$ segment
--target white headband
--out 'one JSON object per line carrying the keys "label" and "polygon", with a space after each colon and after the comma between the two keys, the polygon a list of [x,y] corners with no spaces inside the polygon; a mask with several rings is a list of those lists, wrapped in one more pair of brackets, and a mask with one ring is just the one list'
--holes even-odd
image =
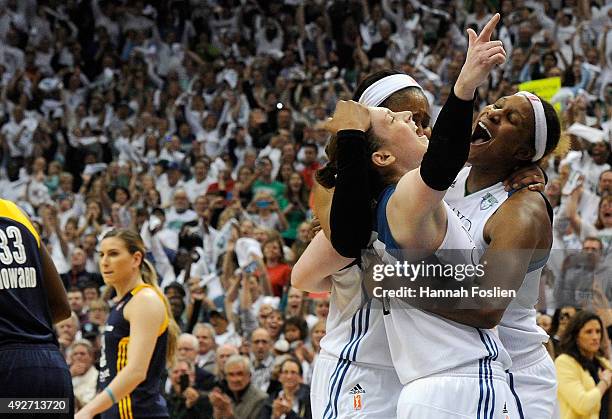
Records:
{"label": "white headband", "polygon": [[535,148],[536,152],[531,162],[535,162],[541,159],[544,155],[546,146],[547,134],[547,125],[543,106],[541,100],[535,95],[526,91],[521,91],[515,94],[520,95],[528,99],[534,111],[535,121]]}
{"label": "white headband", "polygon": [[417,87],[423,91],[422,87],[411,77],[405,74],[393,74],[377,81],[368,87],[363,93],[359,99],[359,103],[369,106],[378,106],[394,93],[402,89],[409,87]]}

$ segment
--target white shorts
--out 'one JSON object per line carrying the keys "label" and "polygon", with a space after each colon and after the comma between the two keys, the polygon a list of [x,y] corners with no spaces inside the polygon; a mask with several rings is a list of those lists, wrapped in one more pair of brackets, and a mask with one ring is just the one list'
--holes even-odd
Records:
{"label": "white shorts", "polygon": [[371,418],[390,419],[395,417],[397,402],[402,386],[394,369],[379,367],[340,360],[334,357],[324,354],[320,354],[315,363],[311,385],[311,397],[312,417],[317,419],[344,418]]}
{"label": "white shorts", "polygon": [[508,377],[508,383],[515,399],[519,414],[518,419],[549,419],[558,417],[558,413],[555,413],[555,406],[557,402],[557,387],[556,370],[553,361],[543,345],[541,349],[525,358],[520,360],[514,361],[512,366],[507,373]]}
{"label": "white shorts", "polygon": [[518,419],[514,402],[502,365],[496,361],[489,361],[481,360],[478,365],[474,365],[453,369],[415,380],[405,385],[400,395],[397,407],[397,419],[452,419],[456,418],[475,419]]}

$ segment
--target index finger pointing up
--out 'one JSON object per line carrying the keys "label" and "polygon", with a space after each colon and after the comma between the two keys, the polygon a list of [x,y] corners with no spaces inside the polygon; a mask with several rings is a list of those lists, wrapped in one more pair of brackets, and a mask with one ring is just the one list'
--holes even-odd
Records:
{"label": "index finger pointing up", "polygon": [[483,42],[489,42],[492,34],[496,26],[500,19],[500,14],[496,13],[489,21],[483,29],[481,33],[479,35],[477,40]]}

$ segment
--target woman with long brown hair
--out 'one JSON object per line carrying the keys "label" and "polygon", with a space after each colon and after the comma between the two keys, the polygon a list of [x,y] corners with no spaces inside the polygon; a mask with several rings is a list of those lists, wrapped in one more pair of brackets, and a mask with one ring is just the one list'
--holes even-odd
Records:
{"label": "woman with long brown hair", "polygon": [[107,232],[100,244],[100,270],[106,284],[116,291],[118,301],[110,313],[103,338],[103,349],[100,361],[100,386],[103,390],[76,415],[78,419],[90,418],[101,413],[103,418],[125,418],[144,417],[167,418],[168,412],[160,387],[160,378],[168,360],[173,358],[179,328],[174,321],[167,301],[157,284],[157,276],[151,263],[144,259],[145,249],[142,239],[137,233],[126,229],[118,229]]}
{"label": "woman with long brown hair", "polygon": [[612,384],[612,371],[610,363],[603,355],[603,350],[602,346],[603,326],[601,319],[595,313],[585,310],[577,313],[570,321],[561,340],[561,354],[555,361],[558,378],[558,397],[562,419],[593,419],[609,417],[609,389]]}
{"label": "woman with long brown hair", "polygon": [[309,191],[300,173],[292,171],[286,184],[287,188],[285,192],[286,205],[283,209],[283,213],[287,221],[288,226],[281,234],[287,245],[291,246],[296,239],[298,234],[297,230],[300,224],[306,220],[309,210],[308,201]]}

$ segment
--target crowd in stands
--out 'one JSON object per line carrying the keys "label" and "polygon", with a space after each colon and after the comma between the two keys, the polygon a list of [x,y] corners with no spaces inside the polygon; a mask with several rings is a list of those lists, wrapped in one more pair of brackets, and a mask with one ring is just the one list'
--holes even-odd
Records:
{"label": "crowd in stands", "polygon": [[[610,356],[609,334],[612,330],[612,157],[612,3],[605,0],[483,1],[399,0],[209,0],[0,0],[0,196],[18,203],[34,221],[65,283],[73,316],[57,326],[58,339],[69,363],[78,405],[86,404],[96,393],[100,337],[113,300],[99,273],[96,247],[104,233],[115,227],[132,228],[141,233],[181,331],[176,361],[162,378],[172,418],[224,417],[249,418],[311,418],[308,387],[323,335],[329,304],[327,295],[308,295],[290,287],[291,268],[314,235],[310,197],[316,171],[325,164],[328,134],[320,127],[340,99],[350,99],[357,83],[372,71],[395,67],[413,76],[424,88],[430,104],[432,127],[465,58],[467,27],[480,30],[496,10],[503,15],[497,33],[507,52],[507,63],[493,73],[490,84],[479,90],[475,115],[482,105],[519,91],[519,83],[560,76],[561,86],[552,99],[571,138],[571,151],[552,156],[544,169],[548,178],[545,192],[555,211],[555,244],[542,281],[539,323],[551,334],[550,354],[578,356],[563,334],[576,311],[592,310],[601,325],[601,356]],[[596,367],[586,393],[601,383],[611,384],[612,376],[599,377]],[[602,407],[601,398],[592,397],[589,410]],[[585,371],[594,371],[584,359],[578,360]],[[594,317],[580,323],[576,335]],[[574,398],[560,407],[571,410]]]}

